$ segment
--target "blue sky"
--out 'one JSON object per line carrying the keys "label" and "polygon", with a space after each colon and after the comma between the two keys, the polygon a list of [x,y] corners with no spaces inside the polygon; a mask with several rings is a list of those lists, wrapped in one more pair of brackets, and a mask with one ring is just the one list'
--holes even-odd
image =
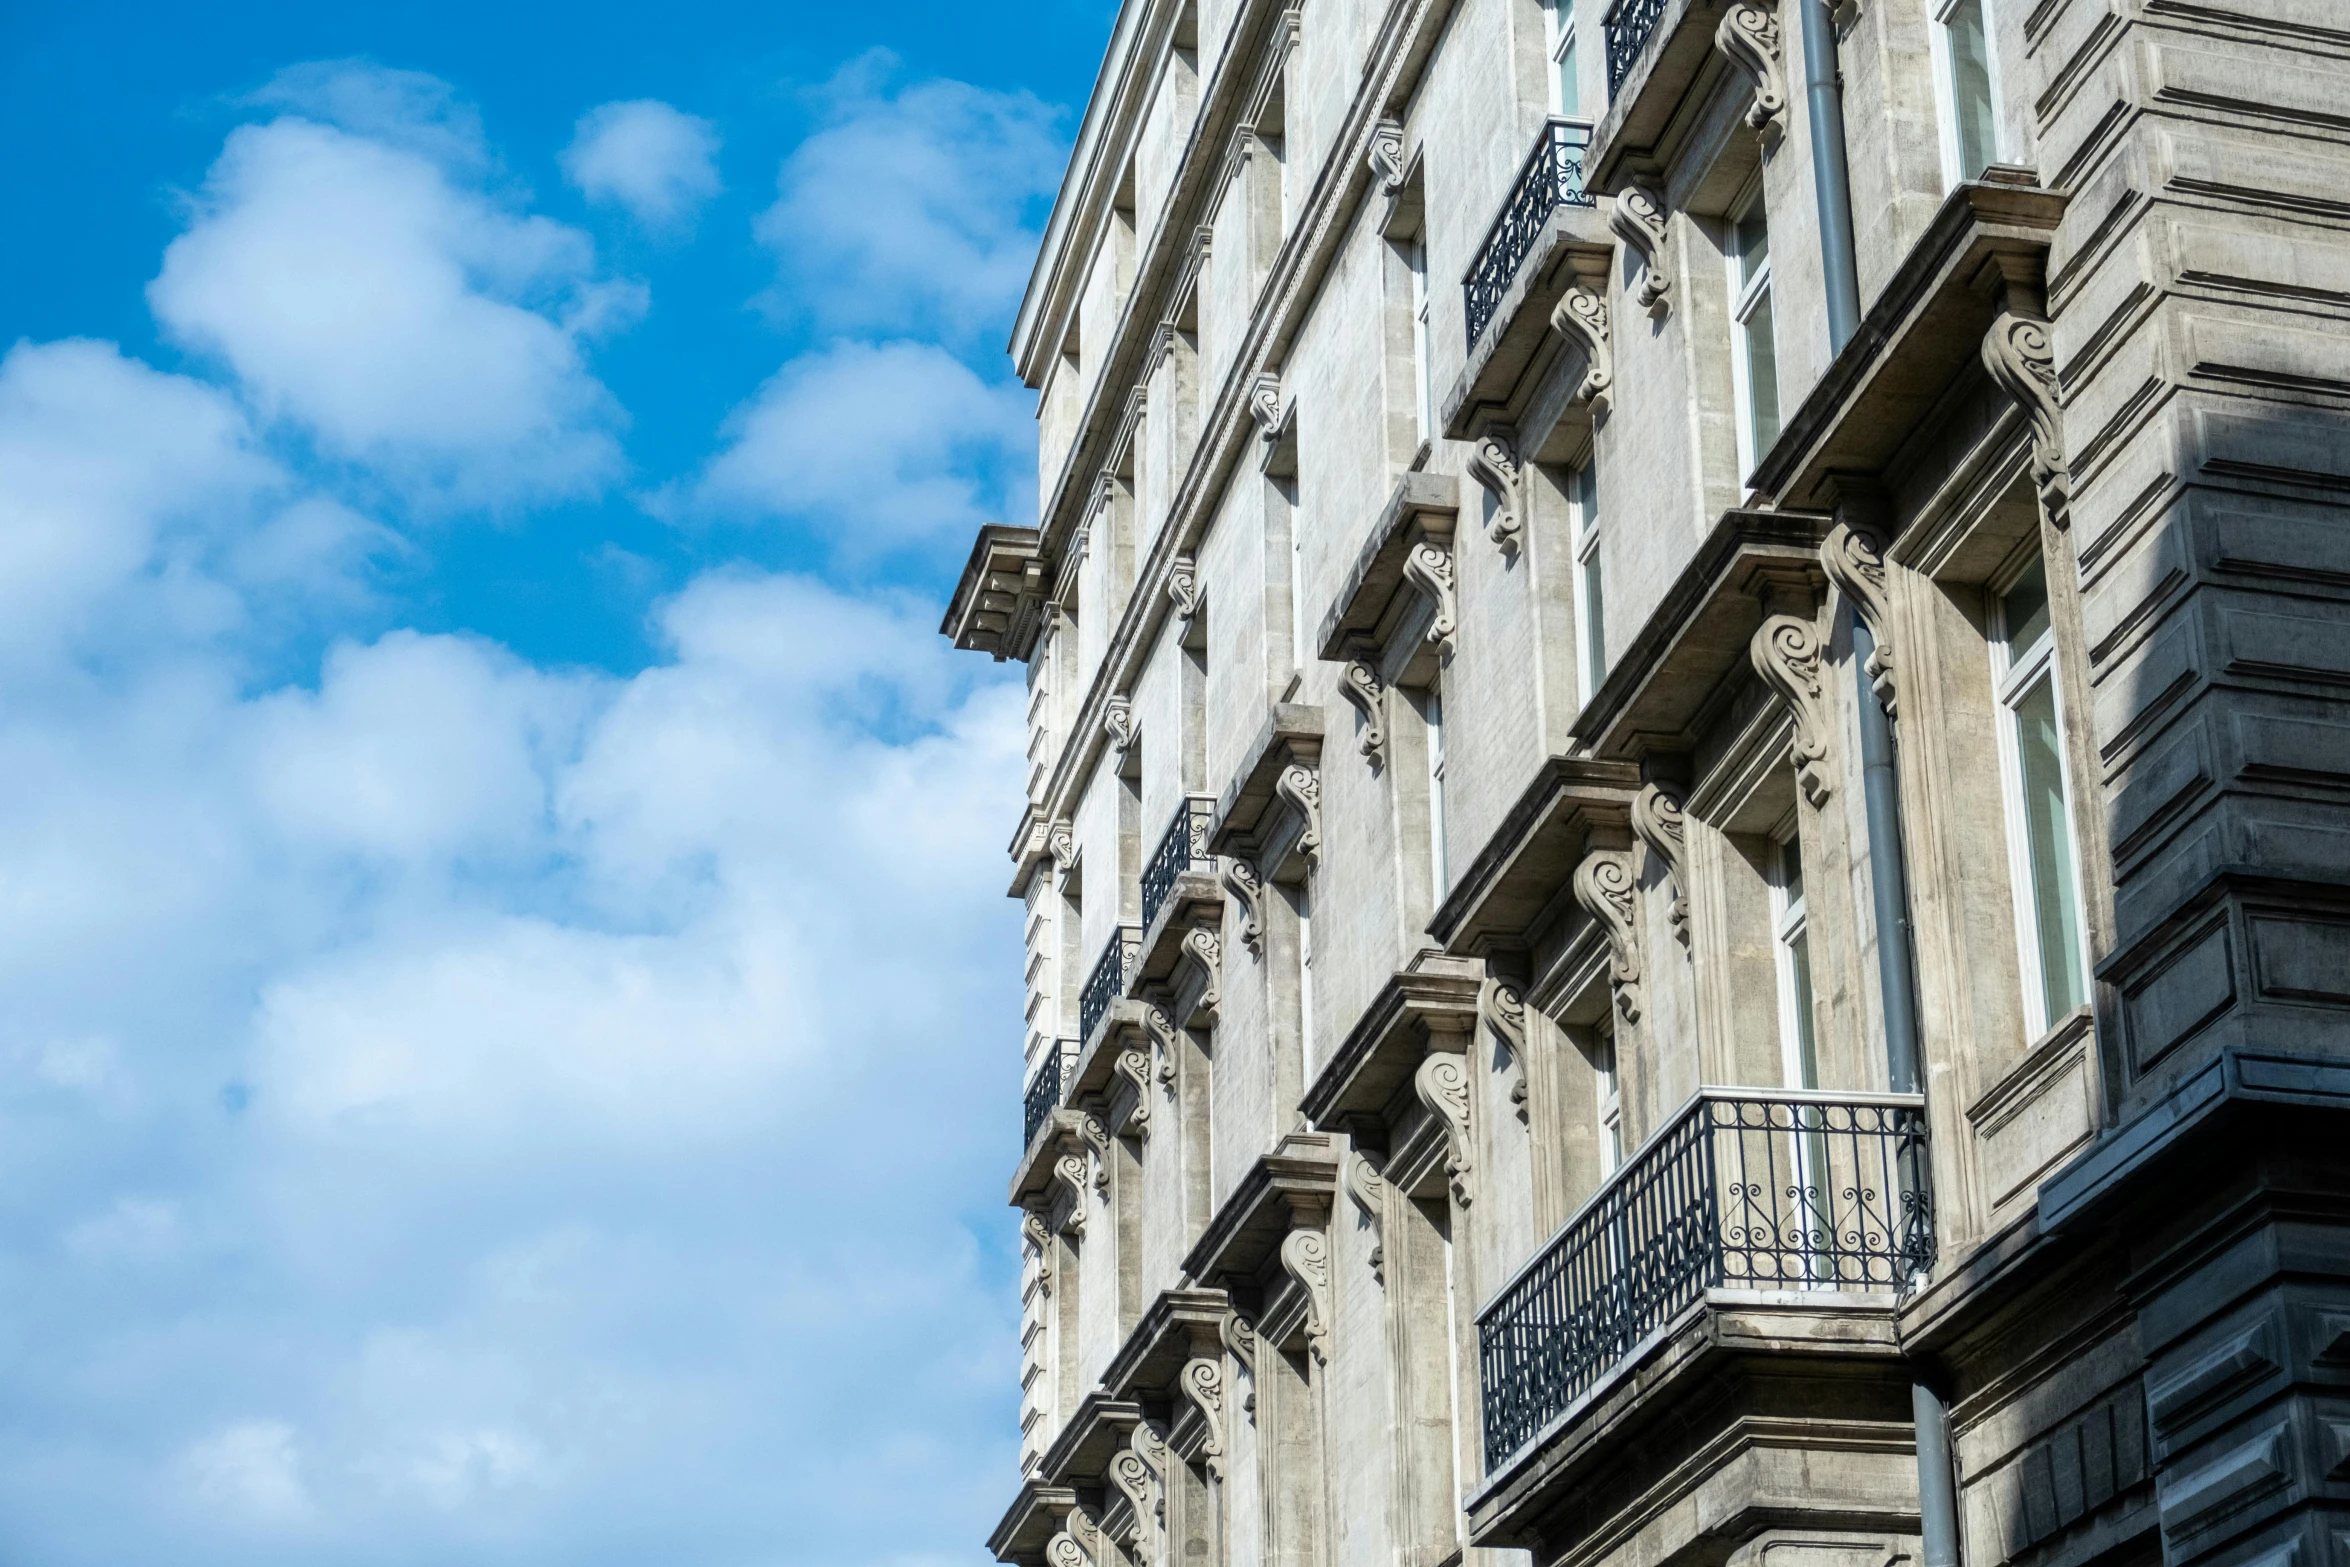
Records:
{"label": "blue sky", "polygon": [[0,247],[0,1153],[0,1563],[968,1564],[1015,1483],[1015,1237],[998,1197],[1017,1137],[1018,920],[1001,851],[1022,766],[1017,684],[934,635],[973,526],[1032,506],[1032,405],[1003,362],[1002,341],[1112,15],[1098,0],[1026,8],[403,4],[13,5],[0,20],[10,246]]}

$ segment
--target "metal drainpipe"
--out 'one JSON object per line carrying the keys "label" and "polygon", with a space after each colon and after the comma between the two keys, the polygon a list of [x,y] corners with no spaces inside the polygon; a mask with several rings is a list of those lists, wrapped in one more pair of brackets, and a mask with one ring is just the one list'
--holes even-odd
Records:
{"label": "metal drainpipe", "polygon": [[[1876,646],[1867,626],[1856,613],[1852,621],[1853,662],[1858,688],[1864,800],[1870,849],[1871,886],[1890,1081],[1896,1092],[1922,1092],[1924,1076],[1917,1017],[1912,949],[1891,726],[1863,671]],[[1955,1472],[1951,1454],[1948,1406],[1937,1390],[1918,1377],[1912,1387],[1922,1544],[1922,1567],[1959,1567],[1959,1550]]]}
{"label": "metal drainpipe", "polygon": [[1801,15],[1813,168],[1832,349],[1840,351],[1858,329],[1860,313],[1854,231],[1834,25],[1826,0],[1797,0]]}

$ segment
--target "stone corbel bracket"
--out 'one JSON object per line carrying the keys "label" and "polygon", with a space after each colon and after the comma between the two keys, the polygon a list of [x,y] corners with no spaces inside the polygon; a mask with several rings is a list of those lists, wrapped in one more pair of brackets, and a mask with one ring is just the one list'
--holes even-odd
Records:
{"label": "stone corbel bracket", "polygon": [[1195,1008],[1212,1025],[1220,1006],[1221,942],[1214,932],[1204,927],[1195,927],[1184,934],[1180,946],[1181,954],[1197,968],[1202,977],[1202,986]]}
{"label": "stone corbel bracket", "polygon": [[1872,531],[1839,521],[1822,541],[1820,553],[1823,569],[1832,583],[1853,603],[1876,645],[1864,667],[1875,695],[1889,719],[1897,715],[1897,690],[1887,571],[1881,540]]}
{"label": "stone corbel bracket", "polygon": [[1133,1552],[1138,1563],[1147,1564],[1153,1561],[1155,1553],[1149,1549],[1146,1537],[1157,1514],[1157,1477],[1145,1460],[1130,1448],[1113,1454],[1107,1466],[1107,1476],[1129,1504],[1134,1522],[1123,1543]]}
{"label": "stone corbel bracket", "polygon": [[1784,133],[1786,100],[1781,29],[1774,5],[1756,0],[1737,0],[1724,14],[1713,37],[1717,50],[1751,81],[1754,99],[1744,118],[1751,129],[1770,140]]}
{"label": "stone corbel bracket", "polygon": [[1609,217],[1609,228],[1641,256],[1644,274],[1635,292],[1641,307],[1660,317],[1668,312],[1672,280],[1667,251],[1667,214],[1661,197],[1647,187],[1628,185],[1613,197]]}
{"label": "stone corbel bracket", "polygon": [[1200,1414],[1204,1433],[1198,1452],[1209,1475],[1218,1480],[1223,1479],[1225,1446],[1224,1407],[1225,1398],[1224,1375],[1221,1357],[1202,1356],[1187,1362],[1178,1377],[1179,1390]]}
{"label": "stone corbel bracket", "polygon": [[1447,1152],[1445,1167],[1454,1203],[1466,1209],[1473,1200],[1474,1162],[1468,1068],[1462,1057],[1447,1050],[1428,1055],[1416,1070],[1413,1081],[1416,1094],[1431,1115],[1435,1116],[1445,1129]]}
{"label": "stone corbel bracket", "polygon": [[1384,1287],[1384,1228],[1389,1185],[1377,1164],[1361,1151],[1353,1150],[1341,1161],[1340,1179],[1347,1196],[1363,1214],[1372,1227],[1373,1241],[1369,1261],[1375,1281]]}
{"label": "stone corbel bracket", "polygon": [[1053,1535],[1044,1548],[1044,1557],[1047,1567],[1096,1567],[1092,1560],[1069,1531],[1064,1530]]}
{"label": "stone corbel bracket", "polygon": [[1247,403],[1248,410],[1260,433],[1261,438],[1269,443],[1278,440],[1286,420],[1282,400],[1280,375],[1271,371],[1262,371],[1251,382]]}
{"label": "stone corbel bracket", "polygon": [[1040,1293],[1048,1296],[1053,1292],[1054,1278],[1052,1236],[1039,1212],[1034,1207],[1023,1209],[1021,1228],[1024,1241],[1035,1250],[1037,1258],[1037,1286]]}
{"label": "stone corbel bracket", "polygon": [[1113,1138],[1107,1127],[1096,1114],[1089,1111],[1080,1113],[1079,1120],[1080,1131],[1090,1149],[1092,1169],[1091,1183],[1096,1192],[1107,1193],[1110,1178]]}
{"label": "stone corbel bracket", "polygon": [[1070,1195],[1069,1214],[1063,1227],[1069,1234],[1082,1239],[1085,1227],[1088,1190],[1090,1185],[1087,1155],[1080,1149],[1064,1145],[1066,1150],[1056,1156],[1052,1164],[1053,1179]]}
{"label": "stone corbel bracket", "polygon": [[1188,553],[1177,555],[1171,564],[1167,587],[1168,594],[1180,618],[1188,622],[1196,615],[1200,601],[1196,562],[1193,556]]}
{"label": "stone corbel bracket", "polygon": [[1047,850],[1054,862],[1057,876],[1064,881],[1074,869],[1077,858],[1072,821],[1060,818],[1050,823],[1046,831]]}
{"label": "stone corbel bracket", "polygon": [[1628,850],[1601,848],[1590,851],[1575,870],[1571,884],[1576,901],[1599,923],[1607,938],[1611,955],[1610,982],[1618,1012],[1625,1023],[1636,1023],[1642,1014],[1641,985],[1643,976],[1634,907],[1636,883]]}
{"label": "stone corbel bracket", "polygon": [[1339,687],[1341,695],[1361,714],[1364,721],[1358,739],[1358,751],[1376,766],[1383,762],[1386,739],[1384,701],[1387,689],[1374,666],[1368,660],[1357,658],[1348,661],[1340,670]]}
{"label": "stone corbel bracket", "polygon": [[1768,615],[1749,645],[1754,668],[1790,708],[1794,723],[1788,754],[1805,798],[1816,810],[1833,794],[1827,772],[1829,720],[1822,684],[1822,646],[1813,621],[1786,613]]}
{"label": "stone corbel bracket", "polygon": [[1296,846],[1300,853],[1318,859],[1322,842],[1321,789],[1317,769],[1301,763],[1292,763],[1281,770],[1274,782],[1275,794],[1297,810],[1303,824]]}
{"label": "stone corbel bracket", "polygon": [[1317,1229],[1295,1228],[1283,1239],[1278,1256],[1283,1268],[1302,1288],[1306,1303],[1305,1329],[1308,1351],[1316,1364],[1327,1365],[1331,1314],[1330,1266],[1327,1238]]}
{"label": "stone corbel bracket", "polygon": [[1252,954],[1261,955],[1263,946],[1264,890],[1262,880],[1255,868],[1244,859],[1231,857],[1221,861],[1219,872],[1220,883],[1231,898],[1239,905],[1241,916],[1239,932],[1242,941]]}
{"label": "stone corbel bracket", "polygon": [[2047,321],[2021,312],[2004,300],[1983,343],[1983,361],[1990,376],[2029,417],[2032,435],[2031,474],[2046,515],[2057,528],[2069,527],[2069,476],[2063,450],[2058,383],[2053,364],[2053,352]]}
{"label": "stone corbel bracket", "polygon": [[1449,640],[1457,630],[1457,603],[1452,555],[1446,543],[1434,538],[1425,538],[1413,544],[1402,559],[1403,576],[1429,598],[1435,609],[1425,638],[1431,645]]}
{"label": "stone corbel bracket", "polygon": [[1103,718],[1104,728],[1116,750],[1122,754],[1132,746],[1135,730],[1131,700],[1123,696],[1112,696],[1105,703]]}
{"label": "stone corbel bracket", "polygon": [[1470,476],[1495,498],[1495,510],[1487,530],[1490,541],[1507,552],[1516,548],[1522,525],[1522,468],[1510,432],[1498,430],[1483,435],[1471,446],[1465,465]]}
{"label": "stone corbel bracket", "polygon": [[1228,1311],[1218,1322],[1218,1336],[1223,1349],[1248,1376],[1252,1390],[1242,1398],[1243,1412],[1253,1416],[1256,1408],[1253,1386],[1258,1375],[1259,1337],[1253,1324],[1235,1311]]}
{"label": "stone corbel bracket", "polygon": [[1481,983],[1477,1010],[1486,1027],[1509,1053],[1515,1072],[1509,1096],[1520,1124],[1529,1124],[1526,1003],[1521,989],[1513,982],[1489,976]]}
{"label": "stone corbel bracket", "polygon": [[1686,859],[1686,824],[1683,794],[1677,786],[1653,781],[1645,785],[1635,797],[1630,808],[1630,822],[1635,833],[1664,866],[1672,893],[1667,920],[1673,935],[1686,954],[1691,948],[1690,913]]}
{"label": "stone corbel bracket", "polygon": [[1177,1047],[1179,1042],[1176,1027],[1170,1014],[1161,1006],[1149,1003],[1144,1010],[1145,1022],[1153,1038],[1153,1048],[1158,1057],[1157,1078],[1164,1092],[1172,1099],[1177,1089]]}
{"label": "stone corbel bracket", "polygon": [[[1134,1105],[1127,1118],[1126,1128],[1138,1137],[1148,1139],[1151,1103],[1150,1087],[1152,1051],[1137,1047],[1129,1047],[1117,1051],[1112,1060],[1113,1071],[1132,1085],[1135,1091]],[[1159,1016],[1164,1015],[1154,1006],[1150,1012]]]}
{"label": "stone corbel bracket", "polygon": [[1366,161],[1383,194],[1391,196],[1401,191],[1406,180],[1405,149],[1405,128],[1400,119],[1387,115],[1373,124],[1366,155]]}
{"label": "stone corbel bracket", "polygon": [[1584,350],[1587,370],[1572,396],[1575,401],[1589,405],[1594,414],[1605,412],[1612,398],[1612,355],[1609,308],[1603,294],[1578,282],[1571,283],[1551,312],[1550,321],[1552,328]]}

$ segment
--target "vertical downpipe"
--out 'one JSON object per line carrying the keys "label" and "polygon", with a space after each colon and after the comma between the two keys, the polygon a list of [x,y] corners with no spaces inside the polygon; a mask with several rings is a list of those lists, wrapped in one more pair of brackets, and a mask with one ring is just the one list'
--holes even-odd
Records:
{"label": "vertical downpipe", "polygon": [[[1856,614],[1852,620],[1853,664],[1857,687],[1864,800],[1870,851],[1870,876],[1890,1085],[1896,1092],[1920,1093],[1924,1087],[1911,940],[1891,726],[1863,671],[1876,646],[1867,624]],[[1955,1472],[1951,1453],[1948,1405],[1925,1380],[1913,1378],[1912,1396],[1918,1473],[1923,1567],[1958,1567],[1959,1555]],[[1911,1145],[1918,1166],[1900,1172],[1904,1188],[1923,1194],[1930,1191],[1922,1141]]]}
{"label": "vertical downpipe", "polygon": [[1826,0],[1796,0],[1801,14],[1813,170],[1832,349],[1840,351],[1858,329],[1860,314],[1854,230],[1834,24]]}

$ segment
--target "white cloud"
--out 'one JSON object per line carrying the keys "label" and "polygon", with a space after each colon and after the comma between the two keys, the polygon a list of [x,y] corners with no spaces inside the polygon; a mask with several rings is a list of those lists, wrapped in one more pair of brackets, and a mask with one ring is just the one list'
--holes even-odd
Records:
{"label": "white cloud", "polygon": [[231,1424],[197,1442],[183,1455],[182,1466],[198,1499],[245,1518],[276,1522],[298,1518],[308,1511],[308,1498],[300,1473],[300,1461],[294,1429],[279,1421],[253,1420]]}
{"label": "white cloud", "polygon": [[[304,427],[328,455],[370,469],[412,497],[447,504],[500,505],[528,498],[590,494],[620,472],[619,407],[585,365],[583,339],[621,324],[643,308],[640,287],[599,279],[587,236],[541,217],[517,216],[414,146],[292,115],[233,131],[148,293],[158,318],[177,341],[226,363],[264,413]],[[345,93],[400,105],[412,91],[367,92],[365,72]],[[428,145],[451,140],[442,120]]]}
{"label": "white cloud", "polygon": [[989,384],[934,343],[899,342],[876,345],[849,342],[794,360],[731,417],[727,444],[701,479],[696,498],[710,509],[797,518],[851,557],[869,557],[912,546],[935,546],[1006,514],[1026,497],[1034,461],[1034,428],[1027,397],[1016,387]]}
{"label": "white cloud", "polygon": [[593,202],[623,206],[644,224],[659,229],[679,227],[722,187],[714,159],[720,142],[713,125],[657,100],[634,100],[604,104],[582,117],[561,161],[568,179]]}
{"label": "white cloud", "polygon": [[1037,249],[1032,207],[1056,188],[1065,159],[1056,111],[1027,92],[1001,93],[950,80],[925,81],[891,92],[884,80],[895,61],[878,52],[846,68],[828,89],[824,125],[796,148],[779,172],[778,199],[758,220],[757,233],[778,255],[784,275],[781,295],[829,325],[897,331],[921,326],[958,334],[995,326],[1019,297]]}

